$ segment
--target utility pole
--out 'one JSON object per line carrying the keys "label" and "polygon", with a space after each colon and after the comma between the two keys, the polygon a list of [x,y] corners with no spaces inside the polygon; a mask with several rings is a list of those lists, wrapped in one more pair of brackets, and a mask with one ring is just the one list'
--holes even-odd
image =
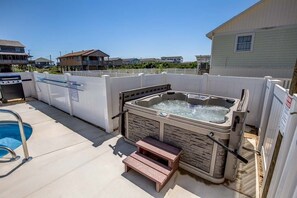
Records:
{"label": "utility pole", "polygon": [[29,48],[28,50],[28,54],[30,61],[32,59],[30,55],[31,50]]}
{"label": "utility pole", "polygon": [[[60,67],[60,71],[62,74],[62,65],[61,67],[58,57],[57,60],[57,67],[59,71],[59,65]],[[60,57],[62,56],[61,51],[59,51]],[[59,64],[58,65],[58,63],[59,63]]]}

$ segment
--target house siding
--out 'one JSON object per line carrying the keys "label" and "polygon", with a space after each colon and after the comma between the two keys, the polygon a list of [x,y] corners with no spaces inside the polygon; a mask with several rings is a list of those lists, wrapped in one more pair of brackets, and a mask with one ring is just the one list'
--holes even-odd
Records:
{"label": "house siding", "polygon": [[[245,68],[260,69],[264,69],[263,72],[267,69],[278,69],[287,70],[287,74],[281,74],[285,76],[278,76],[281,77],[287,77],[286,75],[290,75],[289,78],[292,74],[291,71],[295,64],[297,57],[297,27],[279,29],[259,30],[255,32],[250,32],[255,34],[254,37],[253,50],[250,52],[235,52],[234,50],[236,39],[236,34],[221,35],[217,35],[213,37],[213,42],[211,63],[211,67],[210,74],[220,74],[215,70],[221,70],[221,75],[225,75],[222,71],[222,69]],[[269,75],[273,75],[268,72],[264,74],[257,74],[260,76]]]}
{"label": "house siding", "polygon": [[285,26],[290,25],[297,24],[297,0],[262,0],[257,4],[250,8],[245,11],[229,21],[227,23],[215,30],[215,34],[225,32],[232,32],[245,30],[256,29],[266,27],[272,27]]}
{"label": "house siding", "polygon": [[70,57],[62,58],[60,60],[60,65],[63,66],[77,66],[82,65],[82,58],[78,56],[74,57]]}

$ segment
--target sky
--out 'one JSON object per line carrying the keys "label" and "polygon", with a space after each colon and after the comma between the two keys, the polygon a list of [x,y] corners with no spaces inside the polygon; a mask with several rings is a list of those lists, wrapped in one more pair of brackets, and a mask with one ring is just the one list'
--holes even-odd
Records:
{"label": "sky", "polygon": [[210,31],[257,2],[258,0],[148,0],[45,0],[0,0],[0,39],[13,40],[18,40],[26,46],[26,51],[33,55],[33,59],[40,57],[44,57],[49,59],[51,54],[52,61],[60,55],[60,51],[62,55],[70,52],[91,49],[99,49],[113,57],[132,58],[132,57],[141,58],[158,58],[162,56],[174,56],[179,55],[183,56],[184,61],[195,61],[195,55],[211,54],[211,40],[204,36]]}

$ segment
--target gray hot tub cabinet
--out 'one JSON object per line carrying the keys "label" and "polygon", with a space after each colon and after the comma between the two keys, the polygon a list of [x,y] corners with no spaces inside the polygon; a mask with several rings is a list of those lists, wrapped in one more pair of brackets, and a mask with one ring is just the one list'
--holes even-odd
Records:
{"label": "gray hot tub cabinet", "polygon": [[[249,95],[248,90],[244,90],[242,94],[241,99],[237,99],[193,93],[177,92],[172,92],[168,94],[167,92],[155,94],[124,103],[124,110],[126,110],[124,122],[125,128],[125,138],[130,142],[134,143],[141,139],[149,136],[182,149],[182,153],[181,157],[180,166],[188,171],[214,183],[222,183],[225,179],[234,180],[237,172],[238,159],[233,154],[229,153],[222,147],[206,136],[213,132],[213,137],[220,142],[231,149],[236,150],[240,154],[246,115],[247,115],[247,107]],[[224,123],[215,123],[187,118],[172,114],[165,114],[159,111],[148,107],[163,100],[170,100],[172,99],[185,100],[192,104],[202,104],[208,100],[207,104],[223,106],[227,107],[231,110],[226,114]]]}

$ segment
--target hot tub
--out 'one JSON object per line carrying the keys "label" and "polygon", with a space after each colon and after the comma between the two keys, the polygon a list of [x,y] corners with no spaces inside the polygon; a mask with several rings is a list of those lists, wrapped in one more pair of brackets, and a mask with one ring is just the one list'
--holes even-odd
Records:
{"label": "hot tub", "polygon": [[243,137],[242,133],[247,110],[248,92],[243,92],[241,99],[223,97],[203,94],[169,91],[147,96],[134,100],[129,101],[124,103],[125,119],[125,136],[127,140],[134,143],[139,140],[147,136],[150,136],[166,143],[173,145],[182,149],[180,167],[189,171],[214,183],[222,183],[225,178],[232,180],[235,178],[238,161],[236,157],[228,153],[224,148],[206,136],[212,134],[214,139],[220,142],[231,149],[236,150],[240,152],[241,142]]}

